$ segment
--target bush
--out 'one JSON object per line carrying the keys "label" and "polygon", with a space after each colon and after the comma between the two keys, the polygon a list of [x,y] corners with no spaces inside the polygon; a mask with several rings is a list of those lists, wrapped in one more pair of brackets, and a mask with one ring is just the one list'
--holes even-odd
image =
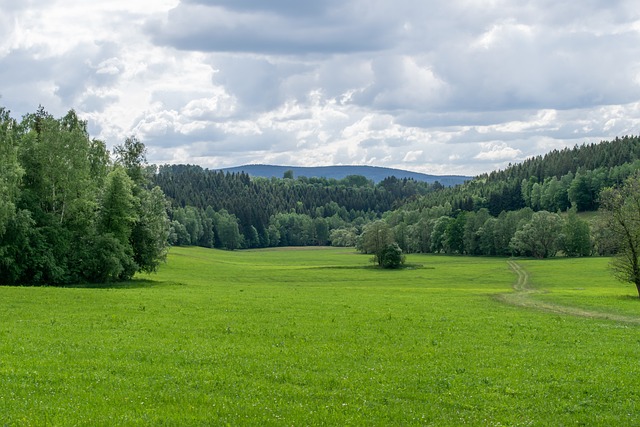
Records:
{"label": "bush", "polygon": [[382,252],[381,261],[381,266],[384,268],[393,269],[398,268],[403,265],[405,261],[405,257],[402,252],[402,250],[397,243],[393,243],[386,245]]}

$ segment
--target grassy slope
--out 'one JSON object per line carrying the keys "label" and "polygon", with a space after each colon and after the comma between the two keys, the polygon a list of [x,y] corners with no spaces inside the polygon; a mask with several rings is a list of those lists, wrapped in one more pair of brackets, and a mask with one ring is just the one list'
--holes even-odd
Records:
{"label": "grassy slope", "polygon": [[608,266],[610,258],[576,258],[570,259],[558,258],[549,260],[532,260],[520,261],[521,265],[527,270],[534,287],[545,291],[534,296],[540,300],[579,307],[597,312],[605,312],[623,315],[640,317],[640,301],[635,287],[632,283],[624,284],[614,280]]}
{"label": "grassy slope", "polygon": [[[304,425],[430,425],[637,425],[640,421],[637,410],[640,328],[610,321],[559,315],[505,305],[492,298],[492,294],[510,292],[515,277],[504,259],[412,256],[408,260],[423,267],[398,271],[382,271],[364,267],[369,257],[338,249],[291,251],[250,251],[233,253],[191,248],[174,248],[161,273],[131,284],[107,289],[71,288],[0,288],[0,424],[159,425],[229,424]],[[572,260],[555,260],[548,263],[521,262],[533,279],[554,291],[537,297],[570,303],[576,297],[579,304],[630,313],[640,308],[625,289],[603,273],[600,260],[566,268]],[[558,286],[552,277],[566,270],[583,277],[600,277],[597,287],[584,278],[577,293],[574,282]]]}

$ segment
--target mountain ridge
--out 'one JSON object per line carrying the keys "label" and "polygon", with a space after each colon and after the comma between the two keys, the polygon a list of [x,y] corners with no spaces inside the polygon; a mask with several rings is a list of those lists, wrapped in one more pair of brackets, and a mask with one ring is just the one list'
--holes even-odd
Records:
{"label": "mountain ridge", "polygon": [[444,186],[455,186],[473,178],[472,176],[454,175],[433,175],[393,168],[375,166],[359,165],[341,165],[308,167],[300,166],[291,166],[260,164],[250,164],[233,167],[214,169],[225,172],[234,173],[244,172],[253,177],[276,178],[282,178],[285,172],[289,171],[293,172],[294,178],[303,176],[308,178],[317,177],[323,177],[329,179],[342,179],[350,175],[359,175],[364,176],[376,183],[378,183],[388,177],[394,176],[399,179],[405,178],[423,182],[433,183],[437,181]]}

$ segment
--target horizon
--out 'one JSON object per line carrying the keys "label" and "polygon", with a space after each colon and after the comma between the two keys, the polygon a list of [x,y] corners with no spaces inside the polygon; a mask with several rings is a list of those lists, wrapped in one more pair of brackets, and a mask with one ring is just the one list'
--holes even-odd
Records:
{"label": "horizon", "polygon": [[442,176],[457,176],[472,177],[467,175],[449,174],[435,174],[426,172],[422,172],[406,169],[396,167],[380,166],[374,165],[354,164],[348,165],[338,164],[334,165],[306,166],[284,165],[257,163],[250,164],[246,164],[217,168],[213,167],[204,169],[217,170],[232,169],[237,168],[255,166],[277,167],[282,168],[304,168],[308,169],[317,168],[349,167],[362,167],[395,170],[423,175]]}

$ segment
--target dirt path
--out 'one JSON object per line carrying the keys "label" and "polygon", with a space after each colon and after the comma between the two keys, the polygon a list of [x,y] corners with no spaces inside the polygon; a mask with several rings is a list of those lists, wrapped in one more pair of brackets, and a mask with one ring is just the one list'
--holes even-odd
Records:
{"label": "dirt path", "polygon": [[640,318],[609,313],[587,310],[575,307],[567,306],[541,301],[531,298],[533,295],[543,293],[544,291],[534,289],[531,284],[529,275],[516,261],[510,260],[508,262],[510,268],[516,273],[518,277],[516,282],[513,286],[515,292],[511,293],[497,295],[496,298],[501,301],[512,305],[537,309],[554,313],[599,319],[604,319],[627,323],[640,324]]}

